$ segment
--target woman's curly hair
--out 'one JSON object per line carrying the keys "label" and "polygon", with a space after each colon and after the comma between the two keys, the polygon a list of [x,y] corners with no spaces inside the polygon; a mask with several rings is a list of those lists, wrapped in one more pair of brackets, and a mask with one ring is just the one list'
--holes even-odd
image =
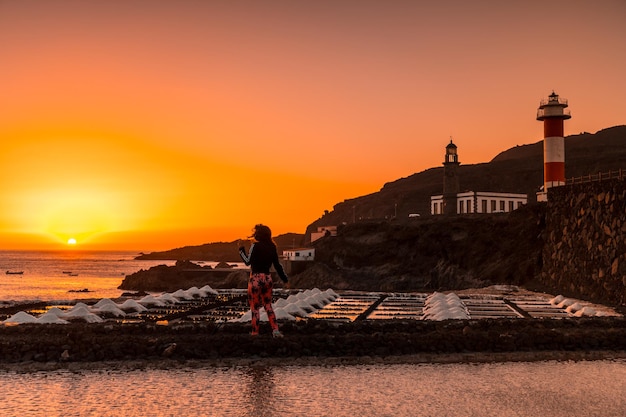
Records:
{"label": "woman's curly hair", "polygon": [[267,226],[262,224],[258,224],[254,226],[254,230],[253,235],[254,239],[258,241],[267,241],[271,242],[272,240],[272,236],[271,229]]}

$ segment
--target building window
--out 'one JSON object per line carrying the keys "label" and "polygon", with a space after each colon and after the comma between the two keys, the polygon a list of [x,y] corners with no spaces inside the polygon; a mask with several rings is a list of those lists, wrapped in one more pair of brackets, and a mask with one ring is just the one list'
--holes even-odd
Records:
{"label": "building window", "polygon": [[500,202],[500,211],[504,212],[505,210],[505,202],[506,201],[502,200]]}
{"label": "building window", "polygon": [[483,213],[487,213],[487,200],[483,199],[481,201],[481,212]]}
{"label": "building window", "polygon": [[466,211],[467,213],[471,213],[473,212],[471,203],[473,202],[470,200],[466,200]]}
{"label": "building window", "polygon": [[513,211],[514,209],[514,203],[513,201],[509,201],[509,211]]}
{"label": "building window", "polygon": [[491,200],[491,212],[495,212],[496,211],[496,207],[497,201],[495,200]]}
{"label": "building window", "polygon": [[461,214],[465,213],[464,212],[464,205],[462,200],[460,201],[459,202],[459,207],[458,212]]}

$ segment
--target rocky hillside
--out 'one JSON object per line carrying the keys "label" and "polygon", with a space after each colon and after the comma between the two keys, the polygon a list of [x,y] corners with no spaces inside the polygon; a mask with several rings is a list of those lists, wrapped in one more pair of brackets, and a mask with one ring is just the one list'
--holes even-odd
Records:
{"label": "rocky hillside", "polygon": [[[362,222],[346,225],[340,228],[336,237],[325,237],[315,242],[316,260],[310,268],[290,278],[292,288],[325,288],[379,291],[453,290],[491,285],[495,283],[523,285],[532,288],[541,272],[542,235],[544,228],[544,205],[535,204],[509,213],[486,215],[422,218],[410,223],[391,221]],[[215,288],[246,288],[248,275],[243,270],[213,269],[179,261],[175,267],[159,266],[127,276],[119,288],[128,290],[169,291],[208,284]]]}
{"label": "rocky hillside", "polygon": [[[397,219],[406,219],[409,213],[419,213],[423,217],[430,214],[430,196],[442,193],[443,167],[434,168],[385,184],[379,192],[344,201],[335,205],[334,209],[307,227],[307,236],[319,226],[338,225],[360,220],[392,218],[397,211]],[[487,163],[459,166],[460,190],[507,192],[525,193],[529,195],[529,203],[533,202],[537,191],[543,182],[543,154],[542,141],[532,144],[514,147],[501,153]],[[586,133],[565,137],[566,167],[566,174],[568,178],[626,168],[626,125],[604,129],[594,134]],[[461,163],[463,159],[463,149],[459,148]]]}
{"label": "rocky hillside", "polygon": [[482,286],[498,283],[531,285],[541,272],[541,257],[544,205],[535,204],[508,214],[443,217],[429,217],[408,223],[393,222],[361,222],[343,226],[336,237],[327,237],[314,242],[316,250],[316,265],[293,278],[295,286],[382,291],[448,290]]}

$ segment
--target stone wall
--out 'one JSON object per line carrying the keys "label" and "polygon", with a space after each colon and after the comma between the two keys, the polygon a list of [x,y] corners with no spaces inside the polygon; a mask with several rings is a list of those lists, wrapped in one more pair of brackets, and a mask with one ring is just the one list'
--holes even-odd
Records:
{"label": "stone wall", "polygon": [[545,243],[543,251],[543,267],[541,279],[547,286],[558,289],[571,296],[616,304],[626,304],[626,180],[611,180],[554,188],[549,190],[548,206],[546,216]]}

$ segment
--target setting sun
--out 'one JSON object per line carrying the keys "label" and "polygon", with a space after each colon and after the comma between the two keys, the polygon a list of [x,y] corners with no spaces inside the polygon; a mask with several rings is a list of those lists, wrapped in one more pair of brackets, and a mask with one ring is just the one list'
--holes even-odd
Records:
{"label": "setting sun", "polygon": [[67,244],[70,245],[76,245],[77,242],[75,238],[70,238],[69,240],[68,238]]}
{"label": "setting sun", "polygon": [[[40,1],[0,1],[0,83],[0,249],[67,249],[72,237],[83,250],[122,249],[148,251],[237,239],[258,222],[270,225],[274,235],[290,232],[300,233],[342,201],[377,192],[389,182],[441,165],[442,151],[451,135],[463,150],[463,165],[487,162],[508,148],[541,141],[543,132],[535,117],[538,102],[554,89],[568,99],[574,116],[568,123],[566,135],[596,131],[625,123],[622,99],[626,94],[623,78],[626,55],[619,53],[626,38],[625,2],[614,0],[593,8],[585,2],[543,2],[540,12],[527,2],[462,1],[438,2],[269,2],[174,2],[165,0],[112,2]],[[554,27],[567,29],[568,36],[559,38],[558,47],[547,40]],[[553,72],[537,71],[538,67],[556,63]]]}

